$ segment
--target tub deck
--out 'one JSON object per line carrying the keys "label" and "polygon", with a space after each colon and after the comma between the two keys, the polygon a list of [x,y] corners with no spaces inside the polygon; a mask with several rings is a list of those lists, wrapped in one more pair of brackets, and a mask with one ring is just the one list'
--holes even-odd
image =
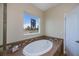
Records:
{"label": "tub deck", "polygon": [[[63,55],[63,45],[62,40],[53,40],[52,39],[53,45],[52,49],[48,52],[42,55],[43,56],[58,56]],[[20,49],[14,53],[9,53],[6,55],[11,56],[24,56],[22,51],[24,47],[20,47]]]}
{"label": "tub deck", "polygon": [[[63,39],[54,38],[50,37],[46,37],[42,39],[45,39],[49,40],[50,38],[53,39],[49,41],[52,41],[53,45],[52,49],[48,52],[42,55],[43,56],[63,56]],[[19,47],[19,49],[15,52],[13,53],[8,51],[6,55],[9,56],[24,56],[22,50],[23,52],[23,48],[30,43],[37,40],[42,40],[40,39],[35,39],[37,38],[33,39],[30,39],[29,43],[22,45],[24,46]]]}

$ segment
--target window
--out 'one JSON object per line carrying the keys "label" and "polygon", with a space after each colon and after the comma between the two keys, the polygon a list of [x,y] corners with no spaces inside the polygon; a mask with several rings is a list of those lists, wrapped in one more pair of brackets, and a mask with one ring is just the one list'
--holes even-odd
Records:
{"label": "window", "polygon": [[39,21],[40,21],[39,17],[30,15],[31,14],[26,13],[25,15],[24,13],[24,28],[25,34],[38,33],[40,32],[40,26]]}

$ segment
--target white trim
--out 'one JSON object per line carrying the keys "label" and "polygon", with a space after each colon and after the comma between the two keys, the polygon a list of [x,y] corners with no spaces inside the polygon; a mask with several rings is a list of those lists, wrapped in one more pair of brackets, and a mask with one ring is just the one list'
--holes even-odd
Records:
{"label": "white trim", "polygon": [[65,42],[66,38],[66,12],[64,15],[64,53],[66,53],[66,46],[65,48],[66,40]]}
{"label": "white trim", "polygon": [[37,33],[33,33],[23,34],[26,35],[32,35],[41,34],[39,32]]}

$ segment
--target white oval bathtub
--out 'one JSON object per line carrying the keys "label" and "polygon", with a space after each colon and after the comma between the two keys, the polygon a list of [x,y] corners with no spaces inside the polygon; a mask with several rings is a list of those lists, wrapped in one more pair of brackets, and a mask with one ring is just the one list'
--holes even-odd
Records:
{"label": "white oval bathtub", "polygon": [[52,46],[53,48],[53,43],[51,41],[43,39],[44,40],[38,40],[31,43],[24,47],[23,52],[24,55],[27,56],[39,56],[44,54],[51,50]]}

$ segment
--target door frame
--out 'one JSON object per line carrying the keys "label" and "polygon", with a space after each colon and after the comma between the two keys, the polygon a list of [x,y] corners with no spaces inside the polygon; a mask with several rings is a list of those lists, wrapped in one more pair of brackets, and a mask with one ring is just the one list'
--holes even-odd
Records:
{"label": "door frame", "polygon": [[3,3],[3,55],[6,56],[6,49],[7,37],[7,3]]}

